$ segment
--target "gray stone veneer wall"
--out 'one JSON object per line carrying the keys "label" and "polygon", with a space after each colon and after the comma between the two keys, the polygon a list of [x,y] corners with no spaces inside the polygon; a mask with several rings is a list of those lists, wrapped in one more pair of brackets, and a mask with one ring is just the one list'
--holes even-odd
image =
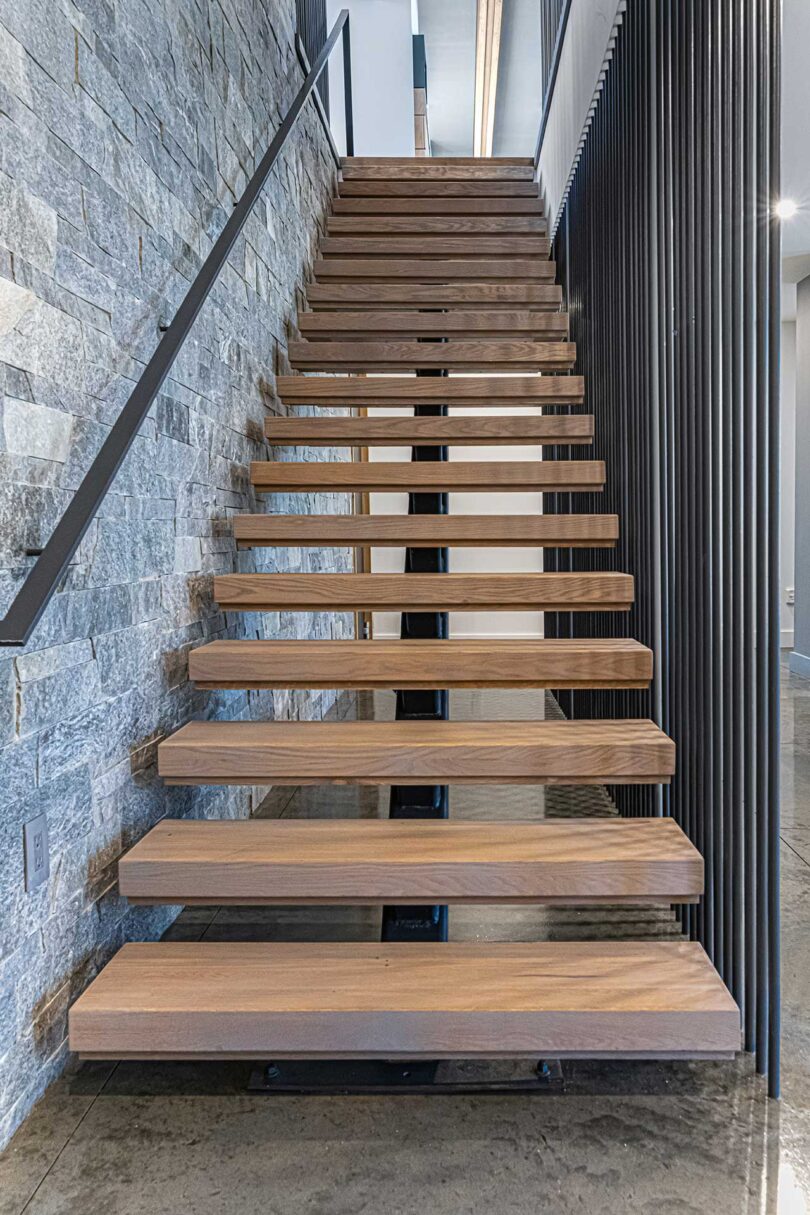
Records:
{"label": "gray stone veneer wall", "polygon": [[[195,690],[187,680],[187,651],[204,640],[224,636],[351,636],[351,617],[223,616],[212,603],[211,575],[236,569],[351,569],[349,552],[279,550],[236,555],[227,520],[231,513],[258,509],[248,484],[248,461],[269,455],[262,441],[263,417],[279,406],[273,390],[334,178],[334,164],[310,102],[246,230],[31,645],[23,651],[0,650],[0,1142],[5,1140],[66,1060],[66,1013],[71,1002],[121,942],[158,936],[174,915],[173,909],[130,908],[116,893],[116,862],[122,851],[164,815],[247,816],[266,790],[164,788],[156,777],[156,744],[189,717],[321,716],[332,702],[326,694],[209,694]],[[0,0],[0,461],[0,609],[4,610],[30,564],[23,551],[46,540],[159,338],[158,324],[172,315],[303,77],[293,50],[294,0]],[[50,881],[30,894],[24,890],[23,823],[45,810],[50,834]],[[348,499],[269,499],[268,509],[347,510]],[[312,458],[345,458],[347,454],[319,451]]]}

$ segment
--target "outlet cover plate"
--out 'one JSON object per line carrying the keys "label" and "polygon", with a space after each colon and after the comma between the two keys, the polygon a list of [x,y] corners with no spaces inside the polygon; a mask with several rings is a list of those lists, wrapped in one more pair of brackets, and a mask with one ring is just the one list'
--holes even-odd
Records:
{"label": "outlet cover plate", "polygon": [[30,891],[40,886],[48,879],[50,870],[49,859],[47,816],[43,813],[24,824],[25,889]]}

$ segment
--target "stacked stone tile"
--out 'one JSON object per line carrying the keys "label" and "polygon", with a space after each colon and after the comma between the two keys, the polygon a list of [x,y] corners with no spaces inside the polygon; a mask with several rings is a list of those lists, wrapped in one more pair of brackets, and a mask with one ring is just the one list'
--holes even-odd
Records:
{"label": "stacked stone tile", "polygon": [[[120,852],[163,815],[246,816],[255,808],[259,792],[248,789],[167,789],[154,778],[156,742],[192,716],[319,717],[332,705],[327,693],[200,693],[186,679],[188,649],[215,636],[350,636],[351,617],[225,616],[211,605],[211,576],[238,568],[227,517],[256,508],[248,481],[248,462],[261,457],[264,414],[280,407],[274,392],[274,372],[286,369],[286,343],[333,180],[334,166],[314,108],[308,107],[193,333],[28,648],[0,653],[0,785],[0,1143],[6,1139],[66,1060],[65,1019],[68,1004],[123,940],[158,936],[174,912],[128,908],[114,888]],[[58,6],[45,0],[0,0],[0,461],[0,607],[4,610],[32,562],[23,553],[47,539],[222,225],[303,77],[293,49],[293,0],[146,5],[118,0],[78,0]],[[35,893],[24,892],[22,824],[44,809],[49,817],[51,880]],[[350,570],[349,552],[284,550],[239,555],[238,569]],[[350,509],[349,501],[311,497],[273,500],[277,511]]]}

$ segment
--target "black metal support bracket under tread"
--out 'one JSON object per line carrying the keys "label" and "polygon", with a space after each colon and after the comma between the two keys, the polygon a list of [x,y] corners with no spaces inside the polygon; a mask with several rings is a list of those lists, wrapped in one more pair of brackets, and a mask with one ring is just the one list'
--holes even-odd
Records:
{"label": "black metal support bracket under tread", "polygon": [[[448,937],[448,906],[428,906],[384,906],[382,921],[382,941],[446,941]],[[448,786],[392,786],[388,816],[395,819],[427,818],[432,819],[447,818],[449,813]],[[447,720],[449,716],[449,695],[446,689],[429,690],[399,690],[396,694],[396,720]],[[447,639],[449,630],[447,612],[403,612],[401,619],[401,639]],[[405,571],[415,573],[447,573],[449,566],[448,548],[432,548],[410,548],[406,550]],[[410,493],[409,498],[409,514],[446,514],[448,510],[448,493]],[[447,446],[420,446],[412,448],[412,461],[447,461]],[[415,407],[415,416],[447,416],[447,408],[444,404]],[[439,371],[416,374],[443,375],[447,373]]]}

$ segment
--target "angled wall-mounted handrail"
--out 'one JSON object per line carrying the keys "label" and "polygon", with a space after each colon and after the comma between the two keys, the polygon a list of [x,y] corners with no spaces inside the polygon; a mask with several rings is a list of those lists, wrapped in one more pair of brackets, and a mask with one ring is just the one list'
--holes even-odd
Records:
{"label": "angled wall-mounted handrail", "polygon": [[297,119],[323,71],[338,38],[343,38],[344,90],[346,113],[347,155],[353,155],[352,132],[349,12],[345,9],[340,12],[324,46],[314,62],[273,139],[124,406],[68,506],[0,623],[0,646],[25,646],[57,587],[139,431],[196,318],[209,295]]}

